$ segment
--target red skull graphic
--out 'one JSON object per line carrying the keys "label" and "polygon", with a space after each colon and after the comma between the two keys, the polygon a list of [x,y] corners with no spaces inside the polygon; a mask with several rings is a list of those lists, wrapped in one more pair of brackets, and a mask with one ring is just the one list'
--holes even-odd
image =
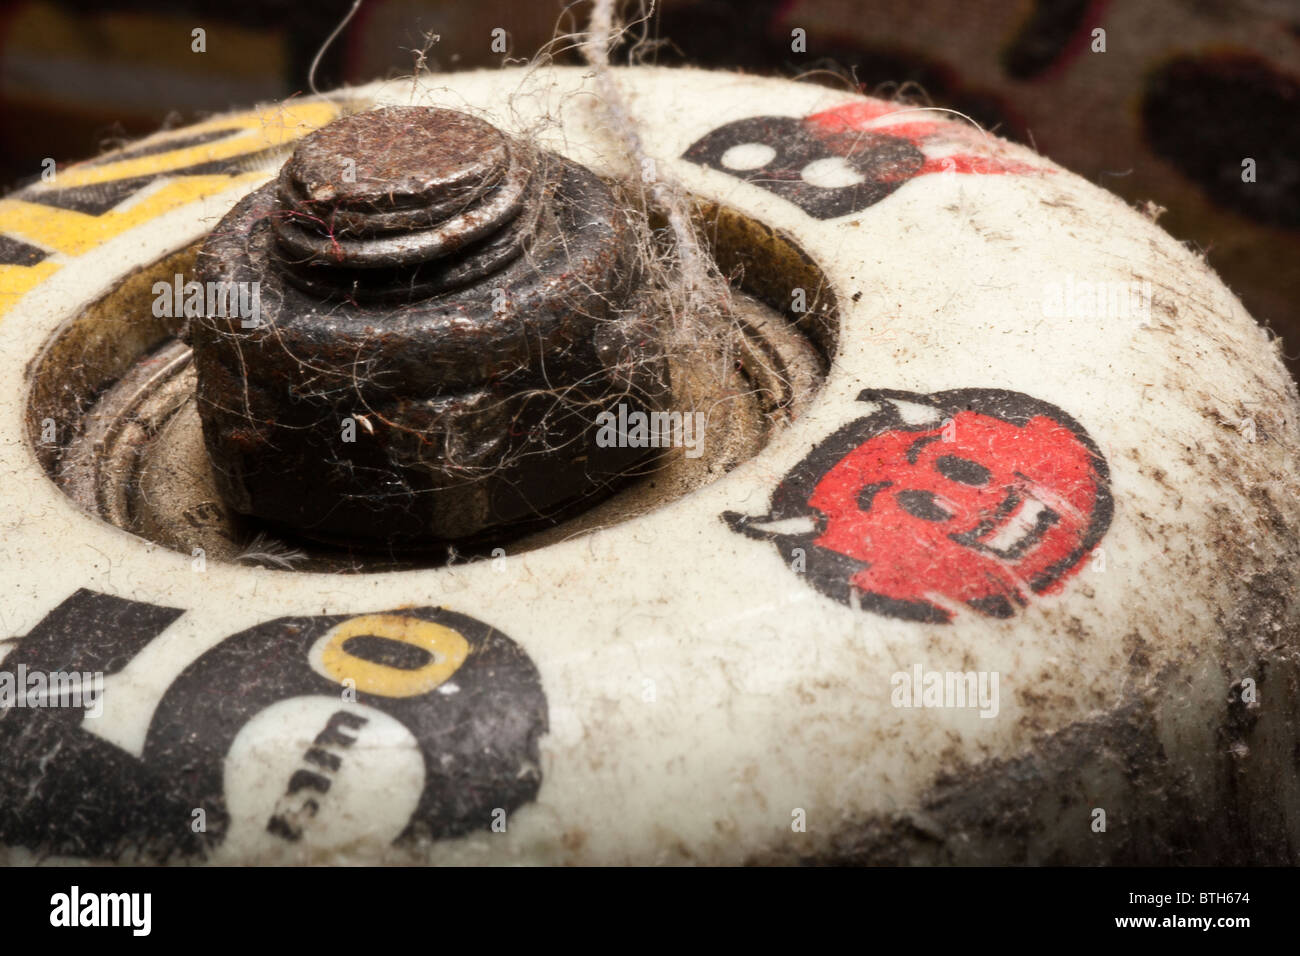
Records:
{"label": "red skull graphic", "polygon": [[[863,392],[860,400],[880,403],[880,410],[841,429],[816,448],[777,486],[771,514],[757,519],[730,513],[724,516],[738,532],[775,541],[795,564],[802,548],[809,580],[822,591],[848,604],[908,619],[941,622],[951,621],[953,607],[963,604],[989,616],[1008,617],[1032,595],[1052,592],[1077,568],[1107,529],[1112,511],[1105,461],[1084,430],[1060,409],[1018,393],[994,390],[958,390],[931,395],[878,391]],[[934,421],[906,424],[896,404],[901,401],[929,408]],[[806,518],[812,527],[792,533],[771,527]]]}

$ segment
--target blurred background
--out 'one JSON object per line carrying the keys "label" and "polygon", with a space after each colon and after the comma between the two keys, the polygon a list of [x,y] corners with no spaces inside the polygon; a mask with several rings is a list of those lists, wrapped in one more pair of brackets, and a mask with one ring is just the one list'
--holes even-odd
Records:
{"label": "blurred background", "polygon": [[[656,44],[639,55],[662,65],[692,64],[791,77],[962,110],[999,134],[1028,145],[1132,203],[1151,201],[1166,209],[1160,224],[1204,254],[1256,317],[1282,336],[1291,372],[1300,374],[1300,0],[663,0],[640,32]],[[305,92],[311,59],[351,5],[350,0],[7,0],[0,12],[0,192],[37,177],[46,156],[62,162],[85,158],[127,139],[233,108]],[[320,89],[410,73],[418,61],[431,72],[491,67],[531,58],[557,31],[578,31],[586,21],[586,4],[547,0],[367,0],[323,58],[315,78]],[[576,64],[577,56],[566,44],[555,59]],[[806,34],[803,51],[791,39],[797,28]]]}

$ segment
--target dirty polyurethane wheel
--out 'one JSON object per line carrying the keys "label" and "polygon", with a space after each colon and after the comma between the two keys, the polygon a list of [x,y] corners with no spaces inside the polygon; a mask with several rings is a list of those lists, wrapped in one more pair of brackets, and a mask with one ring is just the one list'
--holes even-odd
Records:
{"label": "dirty polyurethane wheel", "polygon": [[[273,177],[297,138],[345,113],[387,104],[444,106],[476,113],[612,179],[645,175],[622,158],[586,70],[454,74],[358,88],[171,130],[0,200],[0,588],[0,704],[0,861],[579,863],[1292,863],[1300,840],[1297,635],[1300,630],[1300,407],[1273,343],[1199,257],[1115,197],[1038,156],[948,116],[791,82],[693,70],[637,69],[616,72],[655,169],[693,195],[717,260],[753,303],[742,385],[719,386],[699,459],[671,448],[663,467],[584,514],[464,559],[423,562],[408,555],[277,554],[212,496],[178,316],[159,315],[155,283],[192,275],[195,247],[237,201]],[[32,683],[79,675],[84,706],[40,706],[59,691]]]}

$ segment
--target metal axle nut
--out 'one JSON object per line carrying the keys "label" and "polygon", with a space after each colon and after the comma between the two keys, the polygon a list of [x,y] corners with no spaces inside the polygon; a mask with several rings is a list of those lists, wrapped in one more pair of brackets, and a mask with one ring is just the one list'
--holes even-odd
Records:
{"label": "metal axle nut", "polygon": [[327,541],[409,547],[500,536],[553,519],[606,494],[648,454],[644,449],[597,446],[597,415],[621,402],[636,411],[658,408],[668,390],[667,371],[638,281],[631,235],[610,189],[585,167],[508,137],[483,120],[448,109],[385,108],[347,117],[304,138],[275,181],[246,197],[217,226],[199,254],[198,269],[202,282],[260,283],[261,320],[251,329],[239,316],[206,315],[188,329],[198,376],[198,405],[207,449],[222,496],[235,511]]}

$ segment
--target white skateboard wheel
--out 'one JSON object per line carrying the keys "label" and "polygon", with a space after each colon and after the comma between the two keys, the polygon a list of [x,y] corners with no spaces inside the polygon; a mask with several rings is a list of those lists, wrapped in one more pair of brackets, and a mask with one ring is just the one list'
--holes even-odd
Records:
{"label": "white skateboard wheel", "polygon": [[[187,426],[184,352],[167,352],[167,322],[151,314],[152,285],[190,267],[193,246],[238,199],[271,177],[296,138],[351,108],[416,103],[470,110],[609,176],[631,176],[584,69],[455,74],[347,90],[344,100],[306,99],[161,134],[0,200],[0,616],[0,861],[591,863],[901,862],[1030,863],[1294,861],[1300,826],[1296,774],[1300,407],[1272,342],[1201,260],[1120,200],[1038,156],[947,116],[791,82],[692,70],[629,69],[617,73],[654,168],[700,200],[725,267],[780,321],[764,334],[787,350],[790,422],[675,491],[643,485],[600,506],[599,518],[472,562],[336,573],[244,564],[219,534],[220,502],[178,498],[165,464],[132,472],[144,449]],[[728,428],[725,408],[706,422],[704,444]]]}

